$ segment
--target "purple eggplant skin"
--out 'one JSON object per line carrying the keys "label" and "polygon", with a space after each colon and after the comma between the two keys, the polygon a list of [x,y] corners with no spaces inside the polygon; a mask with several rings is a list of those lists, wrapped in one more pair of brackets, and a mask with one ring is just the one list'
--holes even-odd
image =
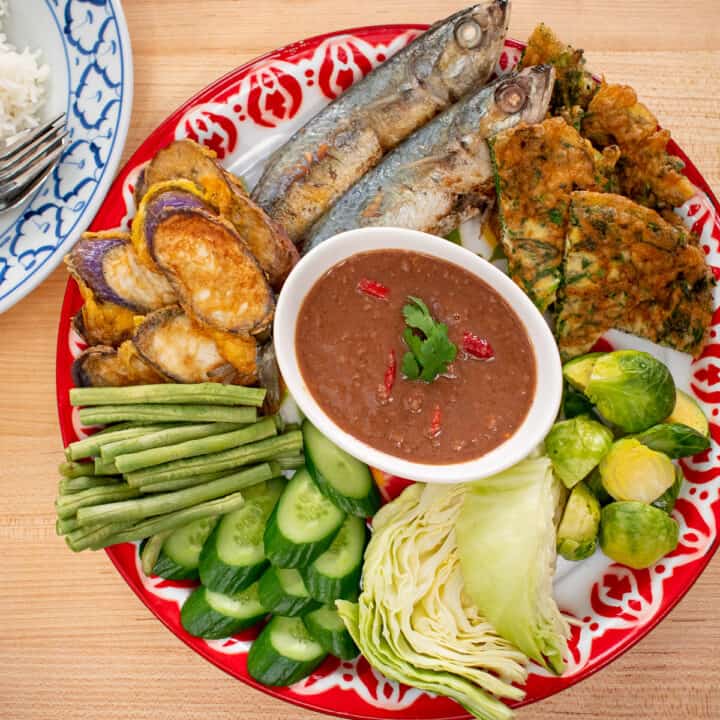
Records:
{"label": "purple eggplant skin", "polygon": [[118,235],[107,235],[94,237],[83,236],[66,257],[65,261],[71,273],[77,277],[91,289],[94,296],[98,301],[111,303],[137,311],[142,312],[144,308],[138,308],[116,293],[106,281],[103,270],[103,264],[107,254],[128,244],[127,234],[118,231]]}
{"label": "purple eggplant skin", "polygon": [[154,269],[141,265],[126,232],[116,230],[100,233],[86,233],[64,259],[71,274],[91,291],[95,302],[118,306],[140,315],[174,301],[174,294],[168,280]]}
{"label": "purple eggplant skin", "polygon": [[165,219],[171,215],[179,212],[196,210],[205,212],[210,217],[214,217],[215,213],[203,200],[189,192],[177,190],[170,190],[160,194],[148,203],[145,210],[144,225],[143,232],[149,253],[155,260],[152,247],[154,236],[158,226]]}

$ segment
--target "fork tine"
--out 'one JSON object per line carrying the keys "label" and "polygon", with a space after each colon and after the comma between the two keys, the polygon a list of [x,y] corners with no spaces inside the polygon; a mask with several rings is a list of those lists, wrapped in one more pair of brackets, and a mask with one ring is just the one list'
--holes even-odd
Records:
{"label": "fork tine", "polygon": [[5,161],[0,161],[0,182],[1,182],[29,164],[40,153],[54,144],[59,136],[65,137],[67,133],[64,126],[60,125],[53,127],[20,150],[16,151],[13,155]]}
{"label": "fork tine", "polygon": [[14,208],[24,203],[29,196],[42,185],[53,170],[56,163],[52,163],[39,175],[31,180],[27,185],[23,187],[21,191],[9,196],[0,196],[0,212]]}
{"label": "fork tine", "polygon": [[6,147],[0,155],[0,163],[11,159],[15,154],[20,152],[33,143],[39,138],[50,131],[54,131],[61,120],[63,126],[65,123],[65,114],[64,112],[45,124],[23,134],[14,142],[10,145]]}
{"label": "fork tine", "polygon": [[42,142],[32,146],[19,158],[7,167],[3,167],[0,171],[0,185],[9,181],[17,177],[29,169],[36,163],[42,159],[45,154],[55,149],[58,143],[62,143],[69,133],[63,130],[61,134],[57,135],[50,135],[44,138]]}
{"label": "fork tine", "polygon": [[0,185],[0,198],[7,200],[26,191],[28,185],[46,170],[57,162],[64,149],[64,144],[62,141],[59,146],[49,153],[44,156],[41,161],[29,166],[25,172],[17,177]]}

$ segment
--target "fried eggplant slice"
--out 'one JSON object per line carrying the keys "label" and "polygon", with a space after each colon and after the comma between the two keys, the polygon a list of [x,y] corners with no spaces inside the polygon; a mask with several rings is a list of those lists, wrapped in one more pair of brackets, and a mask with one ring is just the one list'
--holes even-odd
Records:
{"label": "fried eggplant slice", "polygon": [[160,374],[140,357],[131,341],[126,341],[118,348],[106,346],[96,346],[88,348],[73,363],[71,370],[73,381],[76,387],[105,386],[123,386],[149,384],[166,382],[167,378]]}
{"label": "fried eggplant slice", "polygon": [[603,157],[572,127],[557,116],[535,125],[522,125],[500,133],[490,140],[494,166],[501,225],[501,239],[511,277],[522,287],[542,312],[554,302],[561,279],[561,269],[567,224],[570,195],[576,189],[606,189],[612,158]]}
{"label": "fried eggplant slice", "polygon": [[101,233],[85,233],[80,240],[65,257],[65,262],[71,274],[91,291],[98,302],[110,303],[124,307],[140,315],[173,302],[175,298],[173,289],[164,275],[151,269],[140,263],[127,234],[116,231],[109,231]]}
{"label": "fried eggplant slice", "polygon": [[159,222],[168,214],[180,209],[196,208],[211,213],[215,211],[209,203],[202,188],[192,181],[185,179],[174,179],[155,183],[147,189],[138,205],[136,213],[131,226],[131,242],[139,259],[147,267],[157,269],[150,254],[147,236],[148,232],[152,233]]}
{"label": "fried eggplant slice", "polygon": [[187,179],[176,179],[158,182],[148,187],[140,202],[132,227],[132,241],[138,255],[146,265],[153,266],[148,250],[146,234],[161,220],[164,215],[178,207],[194,207],[223,217],[231,223],[268,277],[268,281],[273,288],[279,289],[299,257],[298,251],[283,229],[271,220],[268,215],[247,196],[239,179],[224,171],[230,190],[229,200],[225,201],[224,209],[216,204],[215,197],[194,181]]}
{"label": "fried eggplant slice", "polygon": [[269,284],[278,291],[290,271],[299,259],[299,252],[283,228],[272,220],[262,209],[249,198],[240,184],[232,178],[229,183],[234,194],[226,216],[244,241],[262,269],[267,273]]}
{"label": "fried eggplant slice", "polygon": [[144,361],[168,378],[180,383],[217,382],[231,384],[252,384],[257,379],[257,344],[254,338],[225,334],[220,338],[214,333],[193,323],[179,306],[172,306],[150,313],[137,328],[133,338],[135,348]]}
{"label": "fried eggplant slice", "polygon": [[552,64],[556,71],[556,80],[551,103],[551,114],[560,114],[561,108],[577,118],[578,112],[575,108],[585,109],[600,85],[585,68],[584,51],[562,43],[547,25],[540,23],[532,33],[519,65],[520,69],[536,65]]}
{"label": "fried eggplant slice", "polygon": [[625,85],[603,84],[590,103],[582,124],[582,133],[600,148],[615,143],[621,148],[622,156],[618,164],[620,189],[623,194],[644,205],[657,209],[671,208],[680,206],[698,192],[689,179],[682,174],[684,166],[682,160],[669,154],[666,149],[671,136],[668,130],[659,130],[657,119],[644,104],[640,103],[634,90]]}
{"label": "fried eggplant slice", "polygon": [[612,328],[622,330],[697,357],[703,349],[711,321],[713,277],[695,237],[685,229],[668,223],[656,212],[619,195],[579,191],[572,194],[564,263],[564,278],[556,327],[561,355],[566,359],[588,352],[603,333]]}
{"label": "fried eggplant slice", "polygon": [[126,233],[118,229],[99,233],[85,233],[80,240],[65,257],[65,264],[77,283],[85,302],[81,311],[82,321],[75,325],[89,344],[116,345],[132,336],[135,316],[176,301],[174,291],[164,275],[148,267],[139,261]]}
{"label": "fried eggplant slice", "polygon": [[261,268],[230,223],[201,209],[179,206],[173,193],[163,193],[147,212],[144,234],[149,253],[157,265],[169,279],[175,290],[181,306],[192,319],[204,325],[221,331],[244,335],[261,335],[269,328],[274,312],[274,295]]}
{"label": "fried eggplant slice", "polygon": [[177,180],[187,180],[202,188],[209,201],[223,213],[227,211],[232,201],[232,194],[225,172],[216,159],[216,152],[189,139],[175,140],[157,153],[145,168],[136,186],[136,200],[138,204],[149,188],[156,183]]}

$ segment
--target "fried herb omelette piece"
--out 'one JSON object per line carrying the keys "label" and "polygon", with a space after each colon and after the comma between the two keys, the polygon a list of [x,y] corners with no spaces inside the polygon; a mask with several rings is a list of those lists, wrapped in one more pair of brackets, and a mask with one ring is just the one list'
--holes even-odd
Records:
{"label": "fried herb omelette piece", "polygon": [[625,331],[695,356],[702,351],[711,321],[713,277],[695,237],[685,229],[668,223],[655,212],[619,195],[584,191],[572,193],[563,268],[565,274],[555,332],[564,360],[586,353],[604,332],[612,328]]}
{"label": "fried herb omelette piece", "polygon": [[600,148],[615,143],[621,148],[622,156],[617,168],[621,193],[646,206],[661,209],[680,206],[695,194],[696,188],[682,173],[684,166],[682,160],[669,154],[666,149],[671,136],[668,130],[659,130],[657,119],[644,104],[640,103],[633,89],[625,85],[603,84],[591,101],[582,122],[582,133]]}
{"label": "fried herb omelette piece", "polygon": [[612,189],[612,170],[618,154],[610,147],[602,155],[561,118],[555,117],[534,125],[522,125],[499,134],[490,140],[495,172],[496,186],[502,231],[500,235],[509,266],[509,274],[542,311],[554,302],[561,279],[561,267],[566,233],[568,207],[572,191],[576,189],[594,189],[607,191]]}
{"label": "fried herb omelette piece", "polygon": [[556,70],[556,79],[551,106],[551,115],[562,114],[570,124],[578,123],[577,129],[584,110],[600,85],[585,68],[585,60],[583,50],[574,48],[561,42],[550,28],[541,22],[533,31],[528,40],[528,44],[519,65],[520,69],[535,65],[552,64]]}

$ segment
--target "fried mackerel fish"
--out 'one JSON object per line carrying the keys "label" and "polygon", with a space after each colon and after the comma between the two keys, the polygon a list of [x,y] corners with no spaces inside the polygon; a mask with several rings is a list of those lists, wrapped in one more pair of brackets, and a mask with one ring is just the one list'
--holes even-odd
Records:
{"label": "fried mackerel fish", "polygon": [[522,125],[502,132],[489,140],[494,165],[502,244],[507,257],[510,276],[522,287],[541,311],[546,310],[555,300],[562,276],[562,262],[571,192],[577,189],[612,190],[612,171],[618,156],[617,148],[607,148],[602,154],[561,118],[555,117],[534,125]]}
{"label": "fried mackerel fish", "polygon": [[446,110],[467,93],[483,86],[490,77],[503,47],[510,11],[510,0],[483,0],[437,23],[348,89],[311,119],[270,157],[263,174],[251,196],[274,220],[282,224],[293,241],[301,246],[310,227],[367,172],[376,166],[385,155],[442,111]]}
{"label": "fried mackerel fish", "polygon": [[582,122],[582,133],[600,148],[615,144],[619,146],[622,153],[618,166],[618,175],[621,192],[641,204],[660,210],[681,206],[697,192],[690,180],[682,174],[684,164],[681,159],[669,154],[666,149],[671,137],[669,131],[658,129],[658,121],[646,106],[639,102],[633,89],[623,85],[603,84],[591,101]]}
{"label": "fried mackerel fish", "polygon": [[564,283],[562,288],[556,330],[561,355],[567,359],[588,352],[596,341],[609,329],[619,329],[696,356],[702,351],[711,321],[713,277],[695,237],[682,227],[668,223],[656,212],[619,195],[584,191],[572,193],[564,262]]}

